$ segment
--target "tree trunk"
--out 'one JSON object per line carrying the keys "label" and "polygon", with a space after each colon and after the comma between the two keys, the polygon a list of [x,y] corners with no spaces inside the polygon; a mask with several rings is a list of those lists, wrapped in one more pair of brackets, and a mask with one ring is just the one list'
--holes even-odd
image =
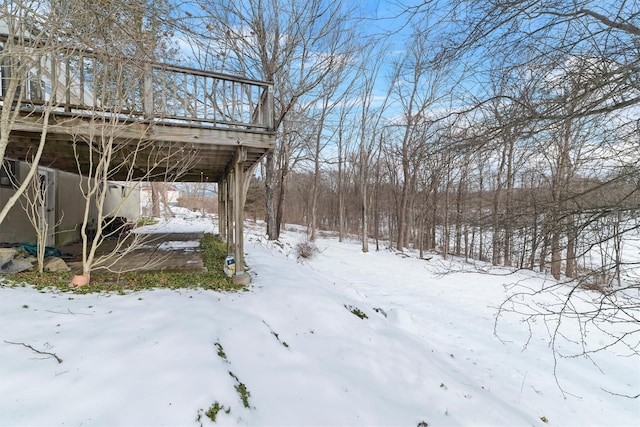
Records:
{"label": "tree trunk", "polygon": [[575,225],[574,217],[572,214],[567,216],[567,241],[566,260],[565,275],[570,278],[574,278],[577,277],[576,258],[576,254],[577,232]]}
{"label": "tree trunk", "polygon": [[380,199],[380,160],[379,155],[376,164],[376,179],[374,199],[374,237],[375,241],[376,251],[379,251],[380,217],[380,205],[379,207]]}
{"label": "tree trunk", "polygon": [[[397,251],[403,251],[407,243],[406,241],[408,208],[410,185],[410,172],[408,154],[408,147],[403,147],[402,159],[403,175],[403,180],[401,194],[400,205],[398,211],[397,247]],[[404,139],[408,139],[407,135]]]}
{"label": "tree trunk", "polygon": [[538,215],[534,211],[533,219],[533,223],[531,226],[531,236],[530,254],[528,266],[529,269],[533,270],[535,266],[535,262],[536,254],[538,246]]}
{"label": "tree trunk", "polygon": [[280,178],[278,188],[277,208],[276,217],[276,222],[277,238],[279,238],[280,233],[282,229],[284,221],[285,198],[286,194],[286,175],[283,173]]}
{"label": "tree trunk", "polygon": [[160,190],[158,182],[150,182],[151,189],[152,209],[152,217],[156,218],[160,218]]}
{"label": "tree trunk", "polygon": [[545,221],[549,221],[548,216],[545,216],[545,220],[544,225],[542,229],[543,237],[542,245],[540,253],[540,267],[539,265],[540,272],[546,272],[547,266],[547,259],[549,247],[549,241],[550,231],[548,225]]}
{"label": "tree trunk", "polygon": [[480,212],[480,220],[478,226],[478,251],[477,258],[484,261],[484,218],[483,220],[485,190],[484,187],[484,164],[480,163],[479,168],[479,189],[478,212]]}
{"label": "tree trunk", "polygon": [[[364,153],[364,147],[361,145],[360,155],[361,163],[360,180],[361,178],[361,204],[362,208],[361,212],[362,232],[362,251],[365,253],[369,252],[368,239],[368,167],[368,163],[364,157],[369,158],[369,153]],[[362,162],[367,163],[364,168]]]}
{"label": "tree trunk", "polygon": [[276,204],[274,187],[275,185],[275,168],[274,153],[273,150],[268,152],[265,158],[265,193],[267,238],[270,240],[277,240],[279,237],[279,230],[276,221]]}
{"label": "tree trunk", "polygon": [[514,146],[512,134],[510,130],[508,134],[507,155],[506,164],[507,168],[506,175],[506,186],[505,209],[505,217],[503,221],[504,235],[504,265],[511,266],[513,262],[513,224],[512,205],[514,181],[513,162],[513,156]]}
{"label": "tree trunk", "polygon": [[310,240],[314,242],[316,238],[317,218],[317,200],[318,194],[319,168],[319,159],[315,158],[315,169],[314,173],[312,190],[311,201],[311,227]]}
{"label": "tree trunk", "polygon": [[445,190],[444,201],[443,216],[443,234],[442,255],[445,260],[449,258],[448,257],[450,246],[450,229],[449,218],[450,188],[450,162],[446,162],[447,164],[447,170]]}
{"label": "tree trunk", "polygon": [[622,287],[621,278],[622,254],[623,235],[621,232],[622,215],[619,210],[616,214],[616,219],[614,225],[613,235],[614,249],[615,275],[615,279],[618,287]]}
{"label": "tree trunk", "polygon": [[343,168],[342,145],[342,125],[339,130],[338,149],[338,170],[337,185],[338,207],[338,234],[339,242],[343,242],[344,238],[344,213],[345,209],[344,200]]}
{"label": "tree trunk", "polygon": [[503,184],[503,176],[506,159],[507,151],[505,146],[502,152],[500,164],[499,163],[496,179],[496,188],[494,192],[493,205],[493,227],[492,250],[492,265],[496,266],[500,264],[501,260],[501,244],[500,246],[502,224],[501,223],[502,210],[501,203]]}
{"label": "tree trunk", "polygon": [[559,226],[554,224],[552,232],[551,241],[551,273],[553,277],[557,280],[559,280],[561,276],[561,250],[560,243],[561,235]]}

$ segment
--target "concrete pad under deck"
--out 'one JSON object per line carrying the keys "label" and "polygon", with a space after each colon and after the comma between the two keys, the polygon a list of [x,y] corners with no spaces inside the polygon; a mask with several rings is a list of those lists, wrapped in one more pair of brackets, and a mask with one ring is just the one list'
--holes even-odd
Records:
{"label": "concrete pad under deck", "polygon": [[[114,273],[132,271],[205,271],[199,246],[199,242],[202,237],[202,233],[169,233],[167,234],[156,234],[140,235],[142,241],[129,251],[123,248],[119,250],[114,261],[108,261],[107,266],[97,266],[93,271],[98,272],[110,271]],[[76,243],[59,248],[64,252],[71,254],[72,258],[67,260],[67,264],[75,274],[82,274],[82,243]],[[106,239],[96,252],[100,255],[110,254],[118,244],[118,239]],[[125,246],[133,240],[128,237],[124,240]]]}

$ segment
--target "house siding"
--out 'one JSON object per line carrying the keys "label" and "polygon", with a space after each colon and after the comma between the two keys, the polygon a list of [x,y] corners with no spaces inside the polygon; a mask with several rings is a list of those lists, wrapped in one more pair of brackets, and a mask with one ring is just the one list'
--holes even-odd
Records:
{"label": "house siding", "polygon": [[[54,174],[53,183],[55,187],[55,245],[60,246],[80,240],[81,236],[80,232],[83,221],[85,205],[86,201],[81,190],[81,184],[86,187],[87,178],[71,173],[56,170]],[[110,183],[105,202],[104,216],[124,216],[130,221],[136,221],[140,215],[140,194],[139,187],[126,183]],[[9,212],[6,218],[0,225],[0,243],[13,243],[36,242],[36,232],[22,206],[22,202],[18,201]],[[0,187],[0,206],[3,206],[14,193],[14,189],[6,187]],[[26,176],[30,166],[22,161],[17,163],[17,174],[19,178]],[[95,224],[97,220],[96,204],[91,202],[89,222]]]}
{"label": "house siding", "polygon": [[[23,208],[21,200],[18,200],[11,209],[8,214],[0,225],[0,242],[8,242],[10,243],[24,241],[35,241],[36,233]],[[0,187],[0,206],[5,206],[10,198],[15,192],[13,188],[7,187]],[[19,161],[16,166],[16,173],[17,177],[22,177],[26,175],[29,169],[28,165]]]}

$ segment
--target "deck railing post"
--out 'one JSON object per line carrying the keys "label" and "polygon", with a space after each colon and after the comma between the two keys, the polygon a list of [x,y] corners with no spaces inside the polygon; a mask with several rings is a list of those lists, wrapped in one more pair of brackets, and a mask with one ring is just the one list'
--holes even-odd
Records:
{"label": "deck railing post", "polygon": [[266,125],[267,129],[272,130],[274,126],[274,100],[273,85],[269,84],[267,87],[267,94],[266,105],[262,107],[265,116],[262,124]]}

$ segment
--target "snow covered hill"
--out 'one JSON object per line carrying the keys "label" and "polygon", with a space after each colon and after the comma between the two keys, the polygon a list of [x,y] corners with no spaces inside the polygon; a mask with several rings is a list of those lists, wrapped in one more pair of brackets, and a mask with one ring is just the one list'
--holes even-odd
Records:
{"label": "snow covered hill", "polygon": [[[320,254],[300,262],[292,249],[305,235],[287,230],[278,244],[266,241],[261,227],[248,225],[245,249],[253,280],[250,292],[227,294],[196,290],[157,290],[121,295],[76,295],[0,286],[0,425],[165,426],[214,425],[205,413],[217,403],[216,425],[322,426],[431,426],[454,425],[528,426],[637,426],[640,421],[640,401],[611,394],[635,395],[640,393],[640,362],[637,356],[621,357],[617,347],[593,356],[597,366],[584,357],[556,358],[556,371],[545,323],[523,324],[521,316],[505,313],[496,324],[497,307],[506,297],[505,285],[514,283],[533,288],[544,286],[547,279],[530,272],[478,271],[458,262],[400,257],[389,251],[362,253],[357,242],[340,243],[330,236],[317,241]],[[215,231],[209,219],[176,219],[155,228],[179,231]],[[590,330],[587,338],[597,345],[607,339],[605,334]],[[63,362],[12,343],[23,343],[59,357]],[[570,342],[560,343],[570,352]]]}

